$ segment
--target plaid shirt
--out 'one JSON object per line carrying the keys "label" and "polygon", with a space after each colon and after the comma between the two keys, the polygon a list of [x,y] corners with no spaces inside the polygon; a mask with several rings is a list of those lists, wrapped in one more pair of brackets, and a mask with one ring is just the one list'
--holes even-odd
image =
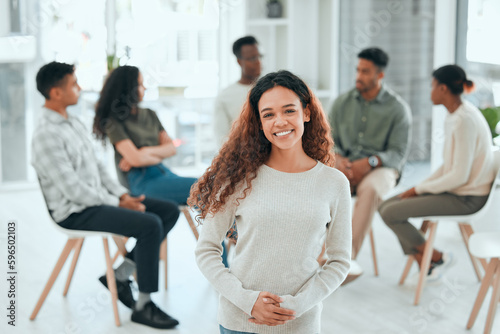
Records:
{"label": "plaid shirt", "polygon": [[68,119],[49,109],[43,108],[39,123],[33,135],[32,148],[32,164],[37,173],[43,193],[52,216],[56,222],[60,222],[67,218],[70,214],[80,212],[89,207],[103,205],[118,206],[120,196],[128,192],[126,188],[111,179],[104,166],[96,157],[86,129],[82,122],[75,117],[68,114]]}

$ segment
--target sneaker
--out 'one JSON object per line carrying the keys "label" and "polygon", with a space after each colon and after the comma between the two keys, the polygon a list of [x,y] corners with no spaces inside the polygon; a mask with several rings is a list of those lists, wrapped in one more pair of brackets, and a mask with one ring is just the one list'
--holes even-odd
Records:
{"label": "sneaker", "polygon": [[427,283],[430,284],[437,282],[442,278],[442,272],[439,270],[435,270],[432,266],[429,270],[426,280]]}
{"label": "sneaker", "polygon": [[360,276],[362,275],[363,271],[362,267],[354,260],[351,260],[351,264],[350,267],[349,272],[346,278],[341,285],[345,285],[351,282],[356,279]]}
{"label": "sneaker", "polygon": [[440,272],[441,275],[444,270],[449,268],[453,262],[454,258],[452,253],[446,253],[442,252],[442,257],[439,261],[435,261],[437,262],[432,261],[429,268],[428,277],[432,276],[434,272]]}
{"label": "sneaker", "polygon": [[[426,279],[426,283],[431,284],[439,282],[443,275],[444,269],[447,269],[453,262],[454,258],[452,253],[443,253],[441,260],[435,262],[431,261]],[[409,277],[406,281],[406,285],[412,287],[417,286],[420,272],[418,272]]]}
{"label": "sneaker", "polygon": [[131,317],[131,321],[145,325],[151,327],[161,329],[169,329],[173,328],[179,324],[177,320],[171,317],[160,309],[151,301],[149,301],[142,310],[134,310]]}
{"label": "sneaker", "polygon": [[[133,282],[130,280],[124,281],[120,281],[116,280],[117,294],[118,292],[118,299],[127,307],[131,309],[135,308],[135,302],[130,285]],[[109,289],[107,283],[107,279],[106,275],[104,275],[99,278],[99,280],[105,287]]]}

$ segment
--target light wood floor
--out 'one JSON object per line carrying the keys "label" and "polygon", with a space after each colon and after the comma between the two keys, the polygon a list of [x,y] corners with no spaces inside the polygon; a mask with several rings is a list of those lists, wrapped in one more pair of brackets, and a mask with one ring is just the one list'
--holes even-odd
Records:
{"label": "light wood floor", "polygon": [[[18,220],[18,252],[17,319],[15,328],[7,325],[6,315],[7,291],[5,276],[0,280],[1,311],[0,333],[46,333],[50,334],[105,333],[156,333],[156,330],[132,323],[130,319],[131,311],[119,304],[122,327],[115,328],[109,294],[96,279],[104,273],[105,267],[101,239],[93,237],[85,241],[78,265],[67,297],[63,297],[62,293],[69,264],[65,266],[35,321],[30,321],[29,317],[67,238],[51,227],[39,190],[0,192],[1,211],[0,216],[0,268],[6,273],[6,224],[9,219]],[[425,288],[420,306],[413,306],[414,287],[397,285],[398,280],[405,263],[405,258],[395,237],[377,215],[374,221],[374,229],[379,262],[380,276],[374,278],[370,252],[367,241],[357,259],[366,271],[359,279],[339,289],[323,302],[322,333],[362,333],[385,334],[428,333],[482,333],[488,305],[484,305],[472,330],[466,331],[465,326],[479,286],[461,239],[457,226],[453,223],[445,223],[439,226],[435,245],[453,253],[457,260],[439,283]],[[218,326],[216,320],[217,294],[197,269],[193,253],[195,241],[184,218],[180,218],[176,226],[169,235],[169,290],[162,289],[152,297],[160,306],[181,322],[178,328],[168,332],[182,334],[218,334]],[[414,165],[398,188],[412,185],[428,173],[428,165]],[[497,316],[492,333],[500,333],[500,315]],[[164,278],[160,269],[160,287]]]}

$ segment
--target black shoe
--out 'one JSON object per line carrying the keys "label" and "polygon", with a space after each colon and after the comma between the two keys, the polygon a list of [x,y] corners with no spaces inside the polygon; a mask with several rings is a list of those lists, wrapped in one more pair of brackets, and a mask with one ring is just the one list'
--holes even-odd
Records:
{"label": "black shoe", "polygon": [[169,329],[173,328],[179,324],[177,320],[171,317],[160,309],[151,301],[149,301],[142,310],[134,310],[131,317],[131,321],[138,323],[155,328],[162,329]]}
{"label": "black shoe", "polygon": [[[135,305],[135,300],[134,300],[130,285],[133,282],[130,280],[124,281],[120,281],[116,280],[117,294],[118,292],[118,299],[126,306],[131,309],[134,309]],[[99,280],[105,287],[109,289],[107,283],[107,279],[106,275],[104,275],[99,278]]]}

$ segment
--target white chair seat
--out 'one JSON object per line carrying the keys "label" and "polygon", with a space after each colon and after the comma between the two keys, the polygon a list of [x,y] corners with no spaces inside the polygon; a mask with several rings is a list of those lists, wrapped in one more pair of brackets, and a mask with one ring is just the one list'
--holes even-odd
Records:
{"label": "white chair seat", "polygon": [[469,248],[471,252],[475,257],[482,258],[500,258],[500,231],[493,232],[477,232],[472,235],[469,240]]}
{"label": "white chair seat", "polygon": [[62,233],[66,234],[68,237],[75,238],[81,238],[93,236],[110,237],[116,236],[120,237],[124,237],[121,235],[115,234],[108,232],[96,231],[76,230],[65,228],[54,222],[53,226]]}

